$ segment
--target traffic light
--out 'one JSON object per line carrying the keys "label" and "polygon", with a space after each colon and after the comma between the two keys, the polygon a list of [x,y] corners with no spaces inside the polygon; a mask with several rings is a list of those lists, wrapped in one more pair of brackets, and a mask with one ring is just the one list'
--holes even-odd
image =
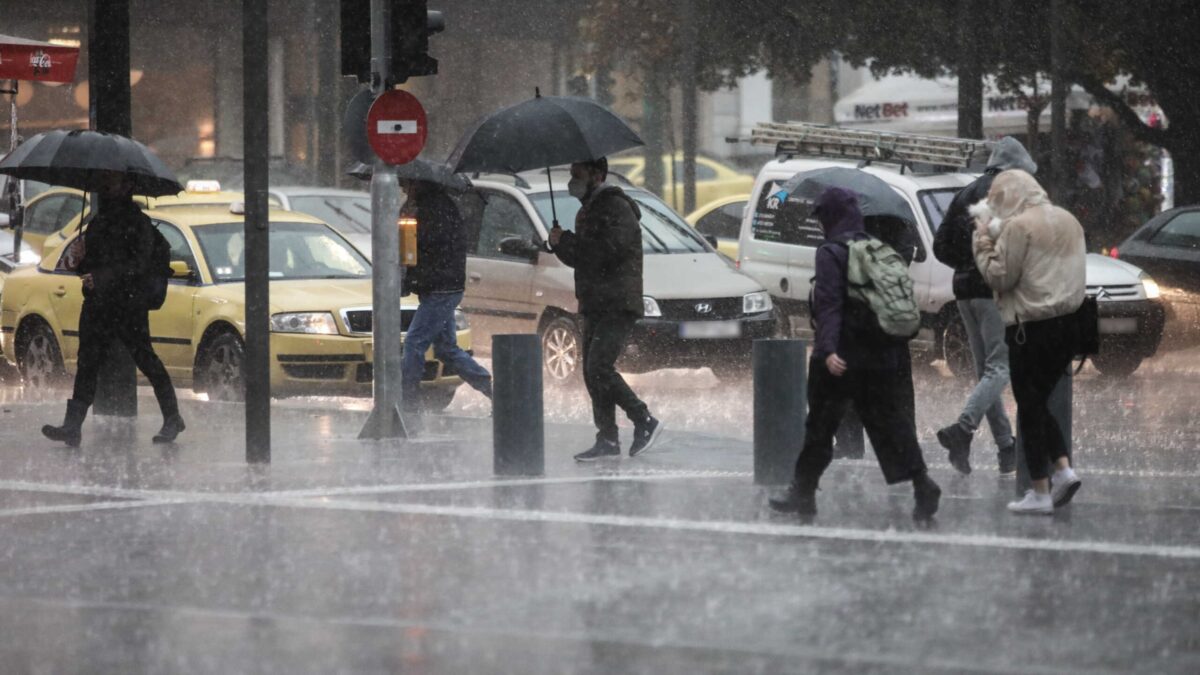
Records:
{"label": "traffic light", "polygon": [[[403,83],[410,77],[432,75],[438,72],[438,61],[428,55],[429,37],[444,30],[445,22],[442,12],[427,10],[427,0],[391,0],[391,28],[392,82]],[[371,82],[371,23],[370,0],[341,0],[341,71],[343,75],[356,77],[359,82]]]}

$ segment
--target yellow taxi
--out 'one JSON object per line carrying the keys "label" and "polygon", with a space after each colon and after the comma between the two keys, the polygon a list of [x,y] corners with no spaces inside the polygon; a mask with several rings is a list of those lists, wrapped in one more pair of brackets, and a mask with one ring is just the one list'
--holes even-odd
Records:
{"label": "yellow taxi", "polygon": [[734,261],[738,260],[739,242],[741,224],[745,210],[750,198],[749,192],[725,197],[703,205],[687,216],[685,220],[699,232],[712,242],[714,240],[719,251]]}
{"label": "yellow taxi", "polygon": [[[370,262],[341,235],[320,220],[304,214],[274,209],[270,213],[271,390],[277,395],[370,395],[373,388],[372,287]],[[151,341],[174,381],[216,400],[239,400],[243,397],[244,319],[244,245],[241,207],[183,206],[147,209],[146,213],[171,245],[173,277],[162,309],[150,313]],[[45,255],[39,265],[18,269],[9,274],[0,297],[0,342],[5,358],[19,368],[27,384],[36,387],[50,385],[75,369],[78,347],[78,319],[83,299],[78,275],[67,270],[68,244]],[[462,379],[446,371],[429,353],[423,375],[424,403],[435,411],[449,405]],[[465,315],[456,313],[458,344],[469,351],[471,338]],[[418,301],[407,295],[401,299],[403,327],[411,322]]]}
{"label": "yellow taxi", "polygon": [[[696,160],[696,203],[705,204],[724,197],[750,193],[754,184],[754,176],[744,174],[729,166],[709,157],[697,155]],[[684,198],[683,154],[663,155],[664,177],[663,197],[677,212],[682,210]],[[609,158],[609,170],[618,173],[635,185],[644,186],[645,178],[645,157],[638,155],[630,155]]]}
{"label": "yellow taxi", "polygon": [[[22,238],[38,255],[57,248],[78,229],[80,221],[88,216],[91,208],[87,193],[73,188],[54,187],[29,200],[25,207],[25,214],[22,229]],[[168,208],[197,205],[216,205],[225,206],[244,201],[244,195],[238,192],[224,191],[216,181],[189,181],[184,191],[174,195],[154,198],[135,195],[134,200],[144,208]],[[277,198],[268,196],[271,206],[281,206]]]}

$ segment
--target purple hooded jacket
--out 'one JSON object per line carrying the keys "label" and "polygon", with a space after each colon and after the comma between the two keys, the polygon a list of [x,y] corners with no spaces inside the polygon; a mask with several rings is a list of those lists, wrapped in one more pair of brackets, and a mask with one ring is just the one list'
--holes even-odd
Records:
{"label": "purple hooded jacket", "polygon": [[857,196],[853,191],[834,187],[823,192],[814,205],[813,213],[822,226],[826,242],[818,248],[815,258],[815,276],[812,300],[812,314],[815,325],[814,357],[823,360],[830,354],[836,353],[845,360],[851,369],[888,369],[900,367],[908,345],[885,345],[869,344],[843,331],[847,286],[848,248],[844,244],[854,240],[869,238],[859,206]]}

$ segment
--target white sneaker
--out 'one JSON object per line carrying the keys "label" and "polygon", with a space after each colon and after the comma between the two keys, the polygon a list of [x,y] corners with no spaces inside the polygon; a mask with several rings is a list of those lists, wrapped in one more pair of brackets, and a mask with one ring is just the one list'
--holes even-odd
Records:
{"label": "white sneaker", "polygon": [[1050,494],[1038,494],[1032,489],[1026,491],[1024,497],[1020,501],[1010,502],[1006,507],[1011,511],[1017,514],[1026,515],[1052,515],[1054,510],[1054,504]]}
{"label": "white sneaker", "polygon": [[1075,494],[1081,486],[1081,481],[1072,469],[1068,468],[1061,470],[1055,472],[1051,480],[1051,493],[1054,507],[1057,508],[1064,506],[1070,502]]}

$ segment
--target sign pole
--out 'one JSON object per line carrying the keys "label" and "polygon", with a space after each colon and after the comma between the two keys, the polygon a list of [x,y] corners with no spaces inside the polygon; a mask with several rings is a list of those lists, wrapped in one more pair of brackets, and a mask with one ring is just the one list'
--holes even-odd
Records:
{"label": "sign pole", "polygon": [[245,254],[245,357],[243,370],[245,378],[245,403],[246,461],[252,463],[267,463],[271,458],[270,380],[269,250],[268,208],[269,161],[269,130],[268,15],[267,0],[246,0],[243,5],[244,151],[244,175],[245,205],[244,228]]}
{"label": "sign pole", "polygon": [[[374,388],[373,409],[358,437],[364,439],[408,438],[402,414],[402,333],[401,310],[398,291],[403,285],[403,269],[400,263],[400,235],[397,223],[400,199],[395,167],[376,157],[371,182],[372,226],[373,370]],[[392,89],[391,38],[391,19],[392,3],[388,0],[371,0],[372,92],[377,96]]]}

